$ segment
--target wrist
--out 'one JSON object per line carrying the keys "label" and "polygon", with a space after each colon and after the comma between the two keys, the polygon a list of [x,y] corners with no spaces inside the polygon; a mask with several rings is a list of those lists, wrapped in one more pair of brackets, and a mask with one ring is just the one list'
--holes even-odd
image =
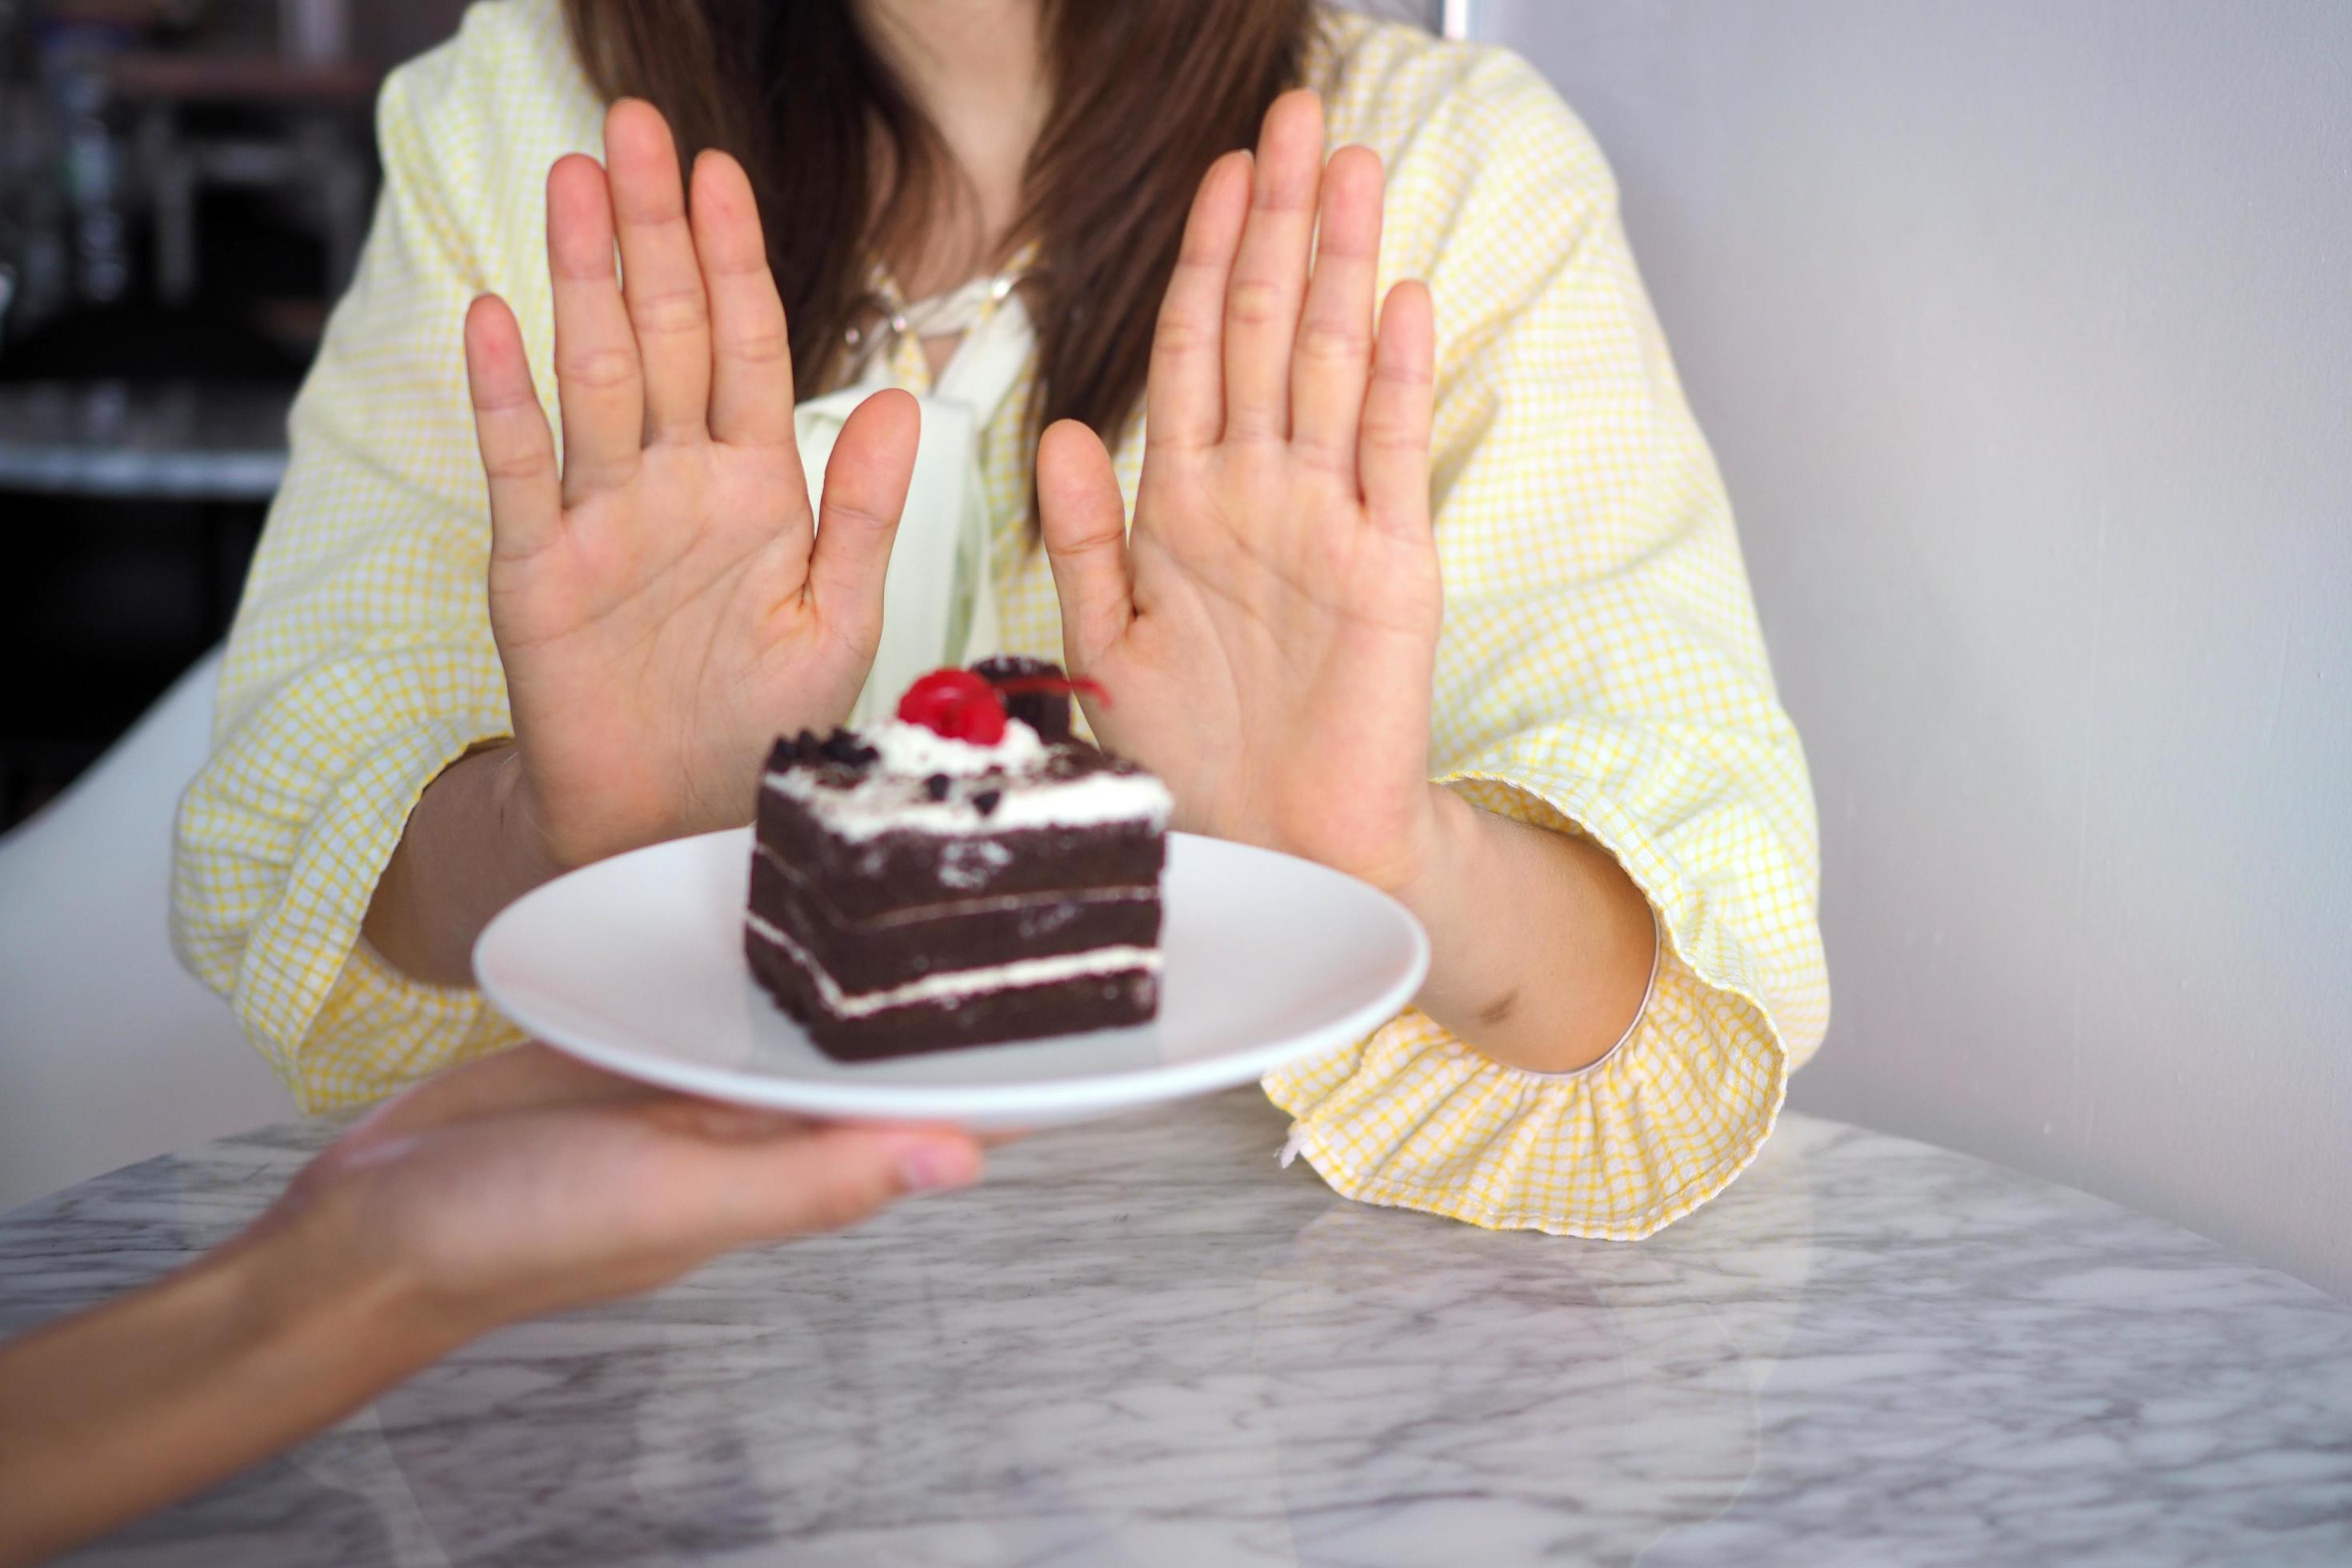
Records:
{"label": "wrist", "polygon": [[1476,810],[1448,787],[1433,783],[1426,785],[1419,820],[1393,879],[1382,882],[1381,889],[1411,910],[1426,929],[1444,924],[1455,902],[1454,892],[1470,870],[1476,847]]}
{"label": "wrist", "polygon": [[509,865],[508,880],[530,889],[579,867],[585,859],[565,855],[549,829],[548,817],[532,786],[519,746],[510,740],[496,748],[484,758],[489,771],[489,805],[497,839]]}
{"label": "wrist", "polygon": [[362,932],[376,955],[411,980],[447,989],[473,985],[472,946],[481,931],[505,906],[568,868],[554,853],[527,794],[527,773],[511,741],[475,747],[434,779],[412,810],[395,850],[381,874],[362,922]]}
{"label": "wrist", "polygon": [[285,1345],[320,1344],[350,1368],[355,1384],[389,1384],[429,1364],[495,1325],[467,1321],[430,1292],[341,1191],[300,1195],[298,1189],[217,1257],[231,1276],[254,1332]]}

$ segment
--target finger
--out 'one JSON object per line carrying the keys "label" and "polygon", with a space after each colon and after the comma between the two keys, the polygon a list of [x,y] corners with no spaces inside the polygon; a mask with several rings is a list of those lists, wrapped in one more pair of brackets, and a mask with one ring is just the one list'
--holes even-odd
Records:
{"label": "finger", "polygon": [[1375,526],[1407,533],[1425,531],[1430,525],[1430,476],[1433,366],[1433,312],[1427,287],[1409,280],[1391,289],[1381,319],[1370,387],[1366,396],[1359,450],[1359,473],[1369,516]]}
{"label": "finger", "polygon": [[690,1167],[680,1173],[691,1189],[688,1202],[713,1216],[716,1245],[731,1246],[836,1229],[865,1220],[896,1198],[916,1192],[950,1189],[972,1184],[982,1172],[982,1151],[969,1136],[953,1131],[829,1127],[758,1142],[700,1142],[691,1146]]}
{"label": "finger", "polygon": [[667,1130],[714,1141],[761,1141],[806,1131],[813,1125],[810,1119],[790,1111],[679,1094],[665,1096],[639,1106],[636,1112]]}
{"label": "finger", "polygon": [[563,438],[563,498],[570,506],[594,491],[627,483],[641,461],[644,423],[641,364],[617,279],[611,203],[605,171],[592,159],[574,154],[558,162],[550,172],[547,192],[547,226],[555,331],[555,363]]}
{"label": "finger", "polygon": [[665,118],[648,103],[625,100],[614,107],[607,119],[606,149],[628,314],[644,366],[646,434],[650,439],[693,439],[706,436],[711,378],[709,309],[688,216],[677,147]]}
{"label": "finger", "polygon": [[1309,462],[1351,477],[1372,354],[1383,183],[1380,158],[1367,148],[1348,147],[1334,155],[1323,176],[1313,273],[1300,320],[1292,368],[1291,422],[1293,444]]}
{"label": "finger", "polygon": [[920,407],[910,395],[895,389],[877,393],[859,405],[845,424],[827,464],[816,536],[810,562],[809,584],[820,612],[870,658],[880,635],[884,586],[891,548],[905,505],[919,434]]}
{"label": "finger", "polygon": [[479,449],[488,481],[494,554],[509,559],[531,555],[560,536],[562,502],[551,434],[536,393],[520,331],[510,309],[499,298],[487,296],[474,301],[465,323],[465,343],[469,388]]}
{"label": "finger", "polygon": [[1235,250],[1247,217],[1251,157],[1236,151],[1213,163],[1197,193],[1156,328],[1147,385],[1147,440],[1150,445],[1196,448],[1213,445],[1221,438],[1224,421],[1223,351],[1224,302]]}
{"label": "finger", "polygon": [[660,1100],[665,1092],[593,1068],[543,1045],[532,1041],[442,1072],[382,1105],[347,1131],[333,1148],[340,1154],[430,1129],[519,1110]]}
{"label": "finger", "polygon": [[1319,100],[1312,91],[1296,90],[1279,97],[1266,113],[1256,159],[1250,211],[1235,259],[1224,313],[1225,439],[1286,439],[1290,432],[1289,374],[1311,248],[1323,155],[1323,121]]}
{"label": "finger", "polygon": [[695,163],[690,224],[710,306],[713,354],[709,433],[719,441],[750,447],[793,447],[793,378],[786,316],[771,268],[755,197],[740,163],[723,153],[705,153]]}
{"label": "finger", "polygon": [[1077,421],[1063,420],[1047,429],[1041,441],[1036,470],[1042,534],[1060,606],[1066,662],[1072,674],[1084,676],[1104,651],[1118,640],[1134,616],[1124,503],[1109,455],[1094,431]]}

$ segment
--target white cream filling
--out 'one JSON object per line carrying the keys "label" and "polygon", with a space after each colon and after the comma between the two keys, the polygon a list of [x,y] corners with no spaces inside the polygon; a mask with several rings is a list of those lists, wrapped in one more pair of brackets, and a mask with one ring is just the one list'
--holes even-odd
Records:
{"label": "white cream filling", "polygon": [[[856,921],[842,914],[824,889],[768,844],[755,844],[755,853],[794,884],[803,897],[818,903],[837,925],[887,929],[946,918],[1052,908],[1071,903],[1096,905],[1148,901],[1161,896],[1158,884],[1077,889],[1049,889],[1025,893],[966,898],[904,908]],[[1003,850],[999,847],[983,843],[973,847]],[[942,882],[950,881],[943,868]]]}
{"label": "white cream filling", "polygon": [[1021,960],[1003,964],[939,973],[881,992],[846,994],[813,956],[784,931],[753,913],[746,916],[751,931],[782,948],[808,973],[829,1010],[843,1017],[861,1017],[898,1007],[958,1000],[971,995],[1045,984],[1083,976],[1141,971],[1157,974],[1162,964],[1159,950],[1129,946],[1102,947],[1081,952]]}

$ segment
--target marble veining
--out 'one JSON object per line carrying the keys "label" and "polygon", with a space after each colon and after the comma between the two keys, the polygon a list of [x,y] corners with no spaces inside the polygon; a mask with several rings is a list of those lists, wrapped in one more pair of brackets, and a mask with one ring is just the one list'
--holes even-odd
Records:
{"label": "marble veining", "polygon": [[[1339,1201],[1304,1167],[1276,1168],[1283,1118],[1247,1092],[1034,1138],[999,1153],[986,1187],[909,1205],[864,1230],[732,1258],[656,1298],[514,1329],[468,1349],[329,1435],[83,1554],[85,1563],[384,1564],[762,1563],[931,1565],[1598,1563],[2338,1563],[2352,1560],[2352,1309],[2189,1234],[2082,1194],[1925,1145],[1793,1115],[1729,1194],[1637,1247],[1491,1233]],[[0,1328],[14,1329],[137,1282],[236,1228],[333,1129],[310,1121],[134,1167],[0,1219]]]}

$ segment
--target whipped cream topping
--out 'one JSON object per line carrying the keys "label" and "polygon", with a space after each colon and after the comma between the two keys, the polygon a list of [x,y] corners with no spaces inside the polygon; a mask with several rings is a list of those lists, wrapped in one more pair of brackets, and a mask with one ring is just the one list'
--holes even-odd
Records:
{"label": "whipped cream topping", "polygon": [[921,776],[942,773],[951,777],[967,777],[995,770],[1010,773],[1030,770],[1043,762],[1048,750],[1032,727],[1019,720],[1008,720],[1003,738],[995,745],[981,745],[940,734],[925,726],[894,719],[859,731],[861,740],[879,752],[881,771]]}
{"label": "whipped cream topping", "polygon": [[[895,831],[962,837],[1026,828],[1088,826],[1129,822],[1162,829],[1172,808],[1172,798],[1160,780],[1147,773],[1102,768],[1059,775],[1048,766],[1055,752],[1025,722],[1010,721],[1003,742],[987,747],[940,735],[922,726],[895,721],[861,731],[858,738],[877,753],[877,760],[856,783],[843,788],[837,775],[804,767],[765,773],[764,786],[802,804],[830,833],[856,842]],[[944,794],[934,799],[930,780],[943,777],[951,782]]]}

